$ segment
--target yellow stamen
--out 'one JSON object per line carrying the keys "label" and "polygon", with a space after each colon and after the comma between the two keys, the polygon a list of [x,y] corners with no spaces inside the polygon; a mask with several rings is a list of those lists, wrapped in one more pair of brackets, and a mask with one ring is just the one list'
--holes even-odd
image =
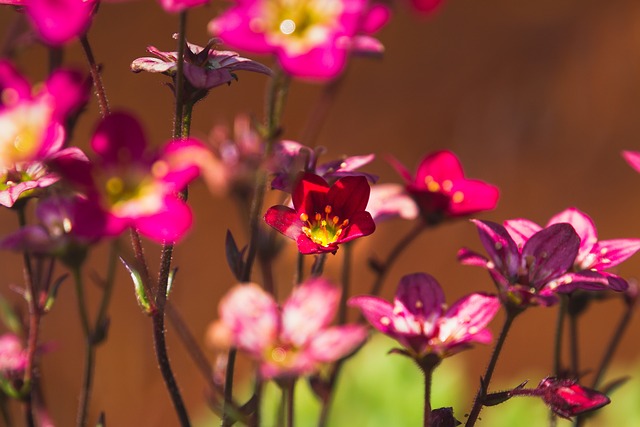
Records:
{"label": "yellow stamen", "polygon": [[455,203],[461,203],[464,199],[464,195],[461,191],[457,191],[453,194],[452,201]]}

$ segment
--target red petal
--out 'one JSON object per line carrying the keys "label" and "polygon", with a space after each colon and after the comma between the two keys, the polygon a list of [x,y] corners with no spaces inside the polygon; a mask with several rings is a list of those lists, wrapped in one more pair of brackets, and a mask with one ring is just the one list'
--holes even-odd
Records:
{"label": "red petal", "polygon": [[329,184],[321,177],[311,173],[305,173],[300,175],[293,191],[292,195],[292,199],[295,210],[299,213],[303,212],[311,216],[317,213],[323,213],[326,205],[326,195],[329,190]]}

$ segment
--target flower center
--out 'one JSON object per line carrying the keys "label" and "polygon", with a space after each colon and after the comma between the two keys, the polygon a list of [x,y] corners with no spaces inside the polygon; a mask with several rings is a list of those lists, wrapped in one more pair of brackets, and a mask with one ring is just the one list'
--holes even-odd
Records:
{"label": "flower center", "polygon": [[108,208],[113,214],[119,217],[137,217],[149,215],[157,212],[162,207],[162,197],[164,193],[156,181],[153,177],[141,170],[136,170],[136,168],[125,170],[119,168],[105,174],[102,178],[103,197]]}
{"label": "flower center", "polygon": [[341,0],[271,0],[263,2],[263,13],[251,22],[251,28],[257,32],[265,33],[269,44],[283,46],[289,54],[302,54],[307,52],[315,46],[326,41],[339,25],[337,18],[341,14],[343,7]]}
{"label": "flower center", "polygon": [[332,211],[332,207],[328,204],[324,209],[324,216],[317,212],[311,219],[307,213],[301,213],[300,218],[307,225],[302,227],[302,232],[315,243],[324,247],[327,247],[336,242],[342,233],[344,228],[349,224],[348,218],[340,222],[340,218],[336,215],[331,215]]}
{"label": "flower center", "polygon": [[465,200],[464,193],[461,191],[456,191],[452,193],[453,183],[451,180],[445,180],[440,183],[436,181],[431,175],[425,177],[425,185],[428,191],[434,193],[441,193],[450,197],[453,203],[458,204]]}
{"label": "flower center", "polygon": [[45,134],[51,118],[51,109],[46,103],[41,103],[29,104],[25,103],[17,106],[0,114],[0,168],[4,169],[13,167],[15,163],[32,160],[37,154],[45,138]]}

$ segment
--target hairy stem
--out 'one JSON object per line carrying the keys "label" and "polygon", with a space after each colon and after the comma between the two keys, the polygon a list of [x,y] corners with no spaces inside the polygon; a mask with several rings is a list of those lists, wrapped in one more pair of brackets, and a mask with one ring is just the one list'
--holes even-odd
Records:
{"label": "hairy stem", "polygon": [[484,401],[495,367],[508,333],[517,314],[512,313],[508,308],[507,310],[506,318],[490,359],[490,360],[484,375],[481,379],[481,383],[475,398],[473,406],[469,414],[465,427],[470,427],[474,426],[482,409]]}
{"label": "hairy stem", "polygon": [[84,427],[86,424],[87,413],[89,404],[93,379],[95,354],[94,355],[93,338],[84,293],[84,286],[80,267],[75,267],[73,271],[78,308],[85,341],[84,366],[82,385],[79,397],[79,401],[76,422],[76,427]]}
{"label": "hairy stem", "polygon": [[110,109],[109,104],[99,68],[96,62],[90,45],[86,34],[80,37],[80,41],[89,65],[89,69],[98,103],[101,117],[105,117],[110,114]]}

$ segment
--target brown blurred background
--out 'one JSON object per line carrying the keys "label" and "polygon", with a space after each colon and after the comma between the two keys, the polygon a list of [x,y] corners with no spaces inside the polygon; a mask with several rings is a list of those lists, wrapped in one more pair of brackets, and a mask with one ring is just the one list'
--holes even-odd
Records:
{"label": "brown blurred background", "polygon": [[[541,0],[528,2],[508,0],[450,0],[435,16],[425,19],[412,14],[406,4],[399,4],[390,23],[378,35],[387,48],[383,60],[354,59],[317,142],[334,155],[376,153],[380,156],[368,170],[380,174],[381,182],[400,181],[381,156],[389,152],[413,168],[420,157],[436,148],[450,148],[460,156],[468,175],[500,186],[500,207],[482,217],[496,221],[523,216],[542,223],[565,207],[575,206],[593,216],[601,238],[639,237],[640,177],[620,158],[621,149],[640,149],[640,3],[636,0]],[[104,409],[110,426],[168,426],[177,424],[152,352],[151,320],[140,313],[124,268],[119,268],[111,314],[109,340],[97,350],[97,367],[90,420]],[[112,108],[134,111],[145,124],[150,140],[159,146],[171,133],[172,101],[164,76],[130,73],[129,64],[152,44],[163,50],[173,50],[178,17],[164,14],[155,2],[102,4],[89,34],[97,60],[104,64],[104,80]],[[230,228],[241,244],[247,241],[234,204],[209,194],[202,184],[194,185],[189,196],[197,221],[192,232],[176,250],[175,265],[181,267],[171,299],[184,315],[195,336],[203,342],[207,325],[217,317],[217,300],[234,282],[223,260],[224,233]],[[42,322],[42,341],[56,343],[56,349],[43,358],[44,393],[58,426],[73,425],[82,363],[82,337],[71,283],[64,284],[53,311]],[[450,302],[470,291],[494,289],[485,271],[457,265],[454,254],[463,246],[481,249],[474,226],[463,220],[423,234],[395,267],[386,282],[384,295],[390,298],[401,274],[425,270],[439,279]],[[497,369],[495,387],[509,387],[499,378],[519,378],[519,372],[549,373],[551,362],[551,343],[556,310],[540,308],[527,311],[516,324]],[[212,125],[230,123],[237,112],[249,112],[261,117],[265,76],[239,73],[240,82],[216,89],[194,110],[193,135],[206,139]],[[595,365],[621,310],[618,301],[596,305],[580,324],[581,365],[587,369]],[[169,326],[168,339],[172,363],[192,417],[207,411],[202,402],[205,384]],[[386,256],[391,244],[412,226],[406,222],[381,224],[375,234],[355,245],[360,271],[355,276],[357,289],[364,293],[373,278],[364,265],[370,255]],[[284,117],[285,138],[298,139],[322,86],[296,82],[292,86]],[[212,6],[194,10],[188,17],[188,39],[203,46],[207,41],[206,24],[222,6],[216,0]],[[34,82],[44,80],[47,71],[45,49],[35,46],[19,52],[18,63]],[[6,253],[0,261],[0,292],[20,303],[8,286],[21,283],[20,257]],[[628,364],[638,360],[640,324],[636,318],[616,357],[616,363]],[[98,116],[94,100],[81,121],[73,142],[84,147]],[[480,376],[490,352],[488,348],[477,348],[468,356],[471,382]],[[276,271],[284,292],[290,282],[295,250],[291,246]],[[65,50],[65,63],[87,69],[78,43],[73,43]],[[620,274],[629,278],[640,275],[640,258],[636,256],[618,269]],[[1,211],[0,232],[7,233],[17,225],[12,212]],[[90,269],[103,272],[106,249],[93,250]],[[10,8],[0,8],[0,28],[6,29],[18,15]],[[341,253],[328,261],[328,274],[337,279]],[[149,244],[147,254],[156,269],[158,251]],[[90,288],[93,316],[100,294]],[[502,318],[492,325],[496,333]]]}

